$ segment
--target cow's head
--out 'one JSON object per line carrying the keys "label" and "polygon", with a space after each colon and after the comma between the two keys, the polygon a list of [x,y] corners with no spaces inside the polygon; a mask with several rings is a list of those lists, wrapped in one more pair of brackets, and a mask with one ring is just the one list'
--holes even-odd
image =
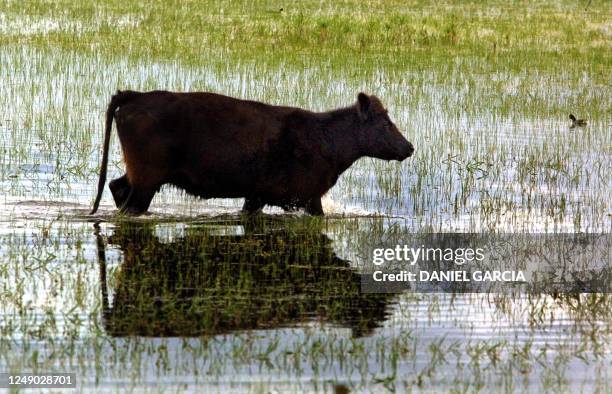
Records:
{"label": "cow's head", "polygon": [[387,160],[393,160],[402,161],[412,155],[414,151],[413,145],[403,137],[395,125],[390,119],[386,110],[379,99],[375,96],[369,96],[363,93],[359,93],[356,107],[361,123],[356,138],[362,153],[366,156]]}

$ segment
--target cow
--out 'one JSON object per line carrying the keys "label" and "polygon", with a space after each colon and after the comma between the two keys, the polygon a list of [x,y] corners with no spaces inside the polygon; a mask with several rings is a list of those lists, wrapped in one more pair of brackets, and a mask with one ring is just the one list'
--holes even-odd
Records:
{"label": "cow", "polygon": [[97,193],[91,214],[97,212],[106,180],[112,123],[115,119],[126,168],[126,174],[111,181],[109,186],[116,205],[125,214],[138,215],[147,211],[154,195],[164,184],[170,184],[201,198],[244,198],[243,213],[256,214],[266,205],[278,206],[287,211],[303,208],[310,215],[324,215],[320,199],[337,181],[339,176],[357,160],[364,156],[387,160],[403,161],[414,153],[414,147],[404,137],[390,119],[384,106],[376,96],[359,93],[355,105],[326,112],[314,112],[294,107],[271,105],[256,101],[244,100],[207,92],[119,91],[112,98],[107,108],[102,160]]}

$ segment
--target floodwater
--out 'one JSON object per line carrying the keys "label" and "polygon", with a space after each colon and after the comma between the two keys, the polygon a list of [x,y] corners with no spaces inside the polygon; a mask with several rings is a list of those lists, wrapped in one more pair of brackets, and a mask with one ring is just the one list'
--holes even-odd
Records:
{"label": "floodwater", "polygon": [[[551,116],[504,116],[493,113],[470,118],[449,108],[475,93],[433,84],[425,74],[410,98],[392,76],[376,75],[364,86],[331,75],[322,78],[313,70],[260,73],[253,65],[233,70],[197,69],[176,64],[133,64],[18,48],[0,56],[0,106],[6,110],[0,120],[0,371],[75,371],[79,387],[113,391],[125,386],[150,391],[248,392],[332,391],[341,384],[356,392],[399,391],[606,391],[609,387],[610,300],[606,292],[583,292],[544,294],[523,291],[470,293],[438,292],[363,293],[360,280],[371,262],[365,244],[410,240],[416,234],[445,233],[567,233],[610,234],[610,119],[594,119],[586,129],[570,131],[568,121]],[[150,214],[137,218],[118,217],[107,190],[99,214],[88,216],[95,191],[104,107],[115,88],[151,89],[162,87],[174,90],[207,90],[320,110],[348,104],[360,89],[374,91],[388,103],[391,116],[416,147],[416,156],[401,164],[364,159],[347,172],[324,200],[325,219],[313,218],[268,207],[260,218],[249,219],[239,216],[240,200],[199,201],[172,189],[163,190],[153,201]],[[569,273],[592,271],[609,280],[609,250],[602,250],[588,267],[580,266]],[[117,139],[113,139],[110,179],[123,173]],[[548,96],[561,98],[565,88],[552,81],[540,86]],[[543,257],[534,268],[544,272],[547,263]],[[504,88],[509,95],[514,92],[515,79]]]}

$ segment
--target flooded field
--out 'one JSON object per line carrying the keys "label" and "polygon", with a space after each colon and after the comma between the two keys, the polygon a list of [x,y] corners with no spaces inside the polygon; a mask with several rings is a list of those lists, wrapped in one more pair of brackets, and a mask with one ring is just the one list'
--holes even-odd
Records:
{"label": "flooded field", "polygon": [[[611,304],[607,286],[593,293],[589,282],[571,276],[590,271],[609,284],[610,268],[612,121],[612,12],[610,5],[567,2],[525,7],[492,2],[479,6],[385,3],[376,6],[348,1],[333,5],[307,1],[291,7],[275,2],[243,2],[229,6],[211,2],[204,6],[112,1],[100,4],[6,2],[0,5],[0,224],[0,372],[75,372],[79,390],[175,392],[466,392],[609,392]],[[199,200],[167,187],[155,196],[149,214],[132,219],[118,214],[107,188],[98,214],[89,216],[98,178],[104,114],[110,97],[117,89],[205,91],[322,111],[354,104],[359,91],[378,95],[388,108],[390,116],[417,151],[403,164],[363,158],[343,174],[323,200],[324,219],[268,207],[256,219],[240,215],[242,199]],[[604,248],[592,265],[568,269],[575,291],[545,294],[525,291],[479,293],[415,291],[380,294],[362,292],[362,277],[371,263],[363,245],[439,233],[596,235]],[[112,134],[109,180],[125,172],[118,139]],[[569,112],[588,120],[585,127],[570,128]],[[554,250],[541,254],[542,272]]]}

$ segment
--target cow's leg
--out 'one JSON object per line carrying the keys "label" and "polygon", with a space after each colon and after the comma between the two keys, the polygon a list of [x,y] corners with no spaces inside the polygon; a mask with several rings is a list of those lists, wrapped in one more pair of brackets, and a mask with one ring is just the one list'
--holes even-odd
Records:
{"label": "cow's leg", "polygon": [[245,200],[242,208],[242,212],[248,214],[256,214],[260,212],[266,204],[259,199],[257,198],[245,198]]}
{"label": "cow's leg", "polygon": [[152,199],[156,191],[156,188],[150,188],[137,186],[133,186],[125,203],[121,208],[121,212],[131,215],[138,215],[143,213],[147,211],[150,205]]}
{"label": "cow's leg", "polygon": [[321,198],[314,198],[310,200],[309,200],[305,208],[306,213],[307,213],[314,216],[323,216],[324,214],[322,207]]}
{"label": "cow's leg", "polygon": [[131,186],[127,178],[127,173],[121,177],[113,180],[108,184],[117,207],[117,208],[121,209],[127,200],[129,196],[131,190]]}

